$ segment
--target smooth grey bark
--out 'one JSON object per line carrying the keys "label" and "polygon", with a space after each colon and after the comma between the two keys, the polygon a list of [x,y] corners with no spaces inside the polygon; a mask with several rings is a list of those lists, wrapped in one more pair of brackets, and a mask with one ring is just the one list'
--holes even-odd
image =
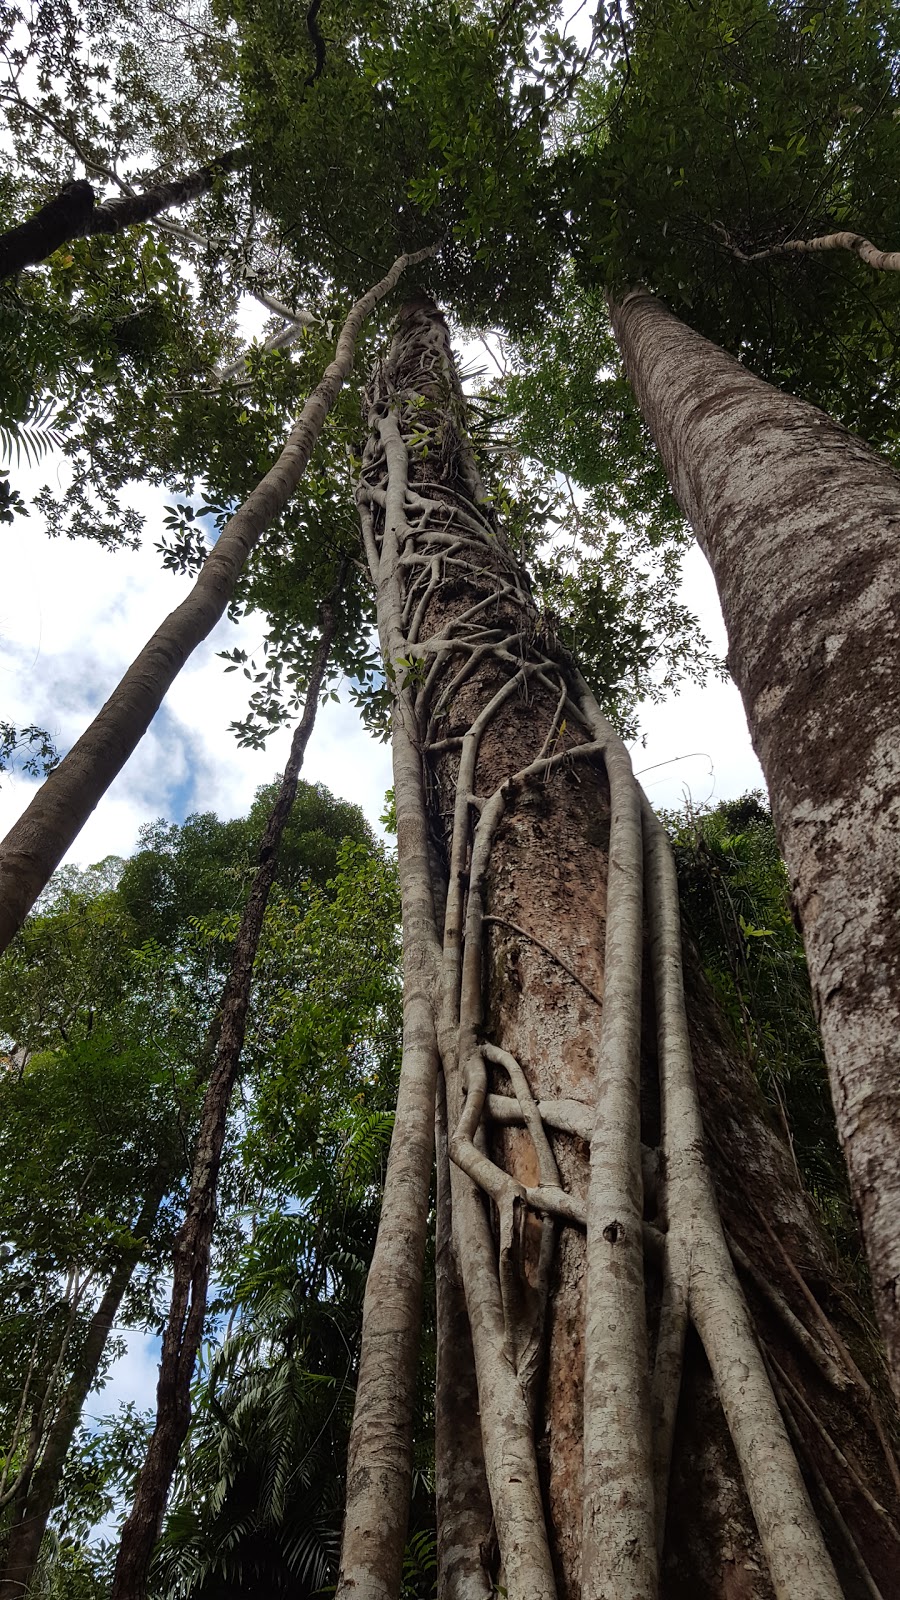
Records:
{"label": "smooth grey bark", "polygon": [[728,631],[730,670],[741,691],[754,743],[769,786],[773,815],[802,927],[837,1119],[872,1275],[876,1304],[896,1392],[900,1394],[900,823],[900,474],[819,410],[770,386],[684,324],[648,293],[637,289],[612,308],[612,319],[632,385],[679,501],[713,569]]}
{"label": "smooth grey bark", "polygon": [[79,831],[142,738],[181,667],[224,614],[240,574],[265,529],[283,509],[303,475],[324,422],[353,366],[357,339],[369,314],[395,287],[405,269],[434,253],[431,249],[398,257],[388,273],[352,307],[339,337],[334,358],[305,405],[277,461],[226,524],[186,600],[167,617],[136,658],[96,718],[41,787],[29,807],[0,844],[0,951],[5,949]]}
{"label": "smooth grey bark", "polygon": [[736,259],[747,265],[785,254],[831,252],[836,250],[852,252],[875,271],[900,271],[900,250],[886,251],[880,249],[864,236],[851,231],[838,231],[805,239],[789,239],[781,243],[747,253],[733,244],[726,232],[721,229],[723,241]]}
{"label": "smooth grey bark", "polygon": [[[359,1376],[348,1453],[345,1523],[336,1593],[338,1600],[391,1600],[399,1592],[411,1484],[416,1368],[421,1318],[429,1191],[433,1157],[438,1054],[433,1007],[441,956],[433,881],[433,859],[424,796],[424,778],[412,696],[408,687],[396,695],[393,711],[392,757],[397,821],[398,859],[403,929],[403,1039],[401,1074],[379,1228],[365,1292]],[[404,475],[402,469],[385,511],[385,559],[379,554],[370,520],[363,519],[365,550],[377,595],[379,637],[383,660],[392,664],[401,655],[404,642],[401,622],[404,602],[398,568],[403,518]]]}
{"label": "smooth grey bark", "polygon": [[445,1084],[441,1075],[438,1085],[436,1127],[436,1228],[435,1251],[436,1305],[435,1439],[435,1495],[438,1548],[438,1600],[490,1600],[492,1589],[489,1575],[492,1532],[492,1513],[485,1472],[472,1341],[461,1275],[453,1235]]}

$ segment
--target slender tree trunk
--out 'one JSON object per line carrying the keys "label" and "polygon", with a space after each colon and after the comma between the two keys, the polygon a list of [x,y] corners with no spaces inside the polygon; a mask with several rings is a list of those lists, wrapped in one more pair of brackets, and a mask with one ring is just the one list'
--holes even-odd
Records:
{"label": "slender tree trunk", "polygon": [[320,692],[335,633],[334,609],[331,604],[323,608],[322,636],[313,660],[303,713],[295,731],[282,782],[258,850],[258,865],[241,918],[218,1014],[220,1020],[213,1067],[204,1098],[194,1155],[188,1203],[175,1245],[173,1283],[168,1320],[164,1333],[157,1389],[157,1417],[129,1516],[124,1523],[110,1600],[145,1600],[151,1562],[179,1454],[189,1427],[191,1410],[190,1390],[205,1319],[218,1180],[231,1094],[239,1067],[252,988],[254,966],[270,892],[275,879],[280,845],[295,799],[306,746],[314,726]]}
{"label": "slender tree trunk", "polygon": [[25,812],[0,844],[0,951],[5,949],[80,830],[142,738],[182,666],[224,614],[240,574],[266,528],[282,510],[303,475],[325,419],[352,368],[357,340],[368,315],[395,287],[406,267],[434,254],[429,250],[398,258],[385,277],[352,307],[338,340],[335,356],[304,408],[277,461],[228,522],[204,564],[189,597],[167,617],[136,658],[96,718],[45,782]]}
{"label": "slender tree trunk", "polygon": [[159,182],[136,194],[119,196],[98,204],[91,184],[83,180],[70,183],[22,224],[0,234],[0,280],[40,262],[71,240],[97,234],[116,234],[128,227],[147,222],[172,207],[184,205],[208,192],[217,178],[239,169],[249,163],[250,151],[242,147],[227,152],[183,178]]}
{"label": "slender tree trunk", "polygon": [[[438,1131],[438,1535],[444,1600],[479,1600],[491,1589],[517,1600],[653,1600],[653,1596],[817,1600],[874,1592],[860,1577],[863,1545],[885,1575],[893,1574],[900,1545],[870,1537],[892,1522],[898,1499],[874,1416],[854,1414],[853,1380],[843,1368],[835,1381],[850,1401],[841,1411],[823,1374],[836,1371],[816,1299],[790,1277],[797,1259],[827,1285],[828,1267],[784,1147],[766,1124],[749,1066],[716,1033],[709,994],[690,988],[700,1072],[695,1079],[686,1018],[675,876],[666,837],[639,794],[624,750],[533,598],[484,497],[465,429],[465,408],[442,316],[428,301],[403,307],[389,357],[370,383],[369,432],[359,491],[365,549],[378,597],[380,638],[394,695],[394,765],[406,961],[407,1024],[398,1113],[364,1318],[359,1386],[351,1439],[339,1600],[397,1600],[412,1466],[412,1413],[435,1099]],[[784,1249],[790,1286],[771,1286],[786,1319],[755,1327],[732,1263],[721,1214],[760,1279],[773,1249],[754,1206]],[[868,1462],[859,1506],[802,1406],[830,1423]],[[726,1151],[709,1158],[704,1123]],[[806,1322],[787,1304],[801,1296]]]}
{"label": "slender tree trunk", "polygon": [[64,1461],[81,1417],[83,1406],[96,1378],[106,1345],[124,1296],[142,1254],[143,1242],[152,1228],[165,1191],[165,1184],[156,1184],[148,1194],[132,1232],[139,1243],[123,1252],[90,1323],[76,1365],[43,1443],[37,1464],[15,1502],[0,1582],[0,1600],[22,1600],[32,1582],[49,1516],[58,1500]]}
{"label": "slender tree trunk", "polygon": [[769,787],[775,823],[801,922],[839,1128],[872,1275],[876,1304],[897,1394],[900,1389],[900,965],[900,587],[897,568],[900,525],[900,475],[822,412],[766,384],[684,324],[644,291],[634,291],[613,309],[613,321],[633,386],[681,506],[714,570],[729,637],[729,666],[742,694],[754,743]]}

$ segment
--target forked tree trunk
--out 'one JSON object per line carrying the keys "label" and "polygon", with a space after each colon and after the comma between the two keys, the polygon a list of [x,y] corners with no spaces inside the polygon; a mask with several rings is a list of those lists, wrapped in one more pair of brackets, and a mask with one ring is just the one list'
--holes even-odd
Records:
{"label": "forked tree trunk", "polygon": [[753,739],[767,781],[779,843],[788,868],[802,929],[840,1133],[857,1207],[895,1390],[900,1395],[900,810],[900,474],[823,413],[767,384],[689,328],[646,292],[634,291],[612,310],[628,373],[674,490],[714,571],[729,638],[729,665],[743,698]]}
{"label": "forked tree trunk", "polygon": [[432,248],[398,258],[387,274],[352,307],[338,338],[335,356],[305,405],[275,464],[227,522],[187,598],[167,617],[141,651],[94,720],[41,787],[34,799],[0,844],[0,952],[6,948],[55,869],[108,788],[136,748],[183,665],[224,614],[243,569],[265,530],[282,511],[305,471],[327,415],[352,369],[358,339],[369,314],[394,288],[407,267],[433,254]]}
{"label": "forked tree trunk", "polygon": [[[895,1470],[839,1356],[799,1268],[828,1296],[827,1260],[779,1139],[767,1125],[749,1067],[717,1033],[711,999],[694,980],[690,998],[701,1068],[695,1081],[685,1015],[677,897],[669,844],[636,788],[626,753],[533,598],[480,487],[444,320],[429,301],[404,306],[389,356],[369,388],[370,431],[359,489],[364,545],[377,595],[381,644],[394,695],[394,766],[406,976],[404,1060],[382,1217],[365,1303],[361,1364],[350,1450],[339,1600],[397,1600],[411,1477],[415,1364],[436,1108],[438,1133],[438,1530],[442,1600],[553,1600],[652,1600],[657,1595],[812,1600],[855,1594],[896,1593]],[[724,1236],[716,1183],[730,1197],[727,1220],[752,1288],[761,1346]],[[835,1451],[847,1443],[866,1465],[850,1480]],[[702,1127],[704,1115],[723,1155],[710,1161]]]}
{"label": "forked tree trunk", "polygon": [[306,748],[314,726],[321,689],[335,634],[333,603],[323,608],[322,634],[312,662],[303,713],[295,730],[282,781],[259,845],[256,870],[239,924],[216,1021],[215,1056],[202,1105],[185,1214],[175,1242],[170,1310],[164,1331],[157,1389],[157,1414],[144,1463],[139,1474],[132,1506],[123,1527],[109,1600],[144,1600],[153,1556],[177,1463],[190,1423],[192,1382],[205,1322],[220,1168],[231,1096],[240,1063],[253,984],[254,968],[270,893],[275,880],[281,843],[295,800]]}

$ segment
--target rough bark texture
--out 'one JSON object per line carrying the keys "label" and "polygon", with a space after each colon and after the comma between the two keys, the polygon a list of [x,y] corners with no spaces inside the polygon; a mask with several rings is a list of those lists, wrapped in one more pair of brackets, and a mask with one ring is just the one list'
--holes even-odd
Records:
{"label": "rough bark texture", "polygon": [[[374,1275],[367,1296],[339,1595],[394,1600],[399,1591],[412,1459],[411,1411],[427,1210],[436,1055],[438,1148],[438,1532],[443,1600],[477,1600],[496,1587],[514,1600],[692,1594],[705,1600],[823,1600],[897,1590],[896,1487],[866,1386],[853,1377],[815,1295],[827,1300],[832,1276],[785,1148],[767,1124],[749,1065],[718,1031],[711,999],[688,969],[696,1074],[688,1036],[674,871],[665,835],[642,801],[621,746],[531,595],[483,494],[465,428],[465,410],[442,317],[428,301],[404,306],[389,357],[369,388],[369,433],[359,490],[364,544],[378,598],[382,648],[395,695],[395,761],[411,1025]],[[722,1231],[725,1218],[752,1283],[766,1285],[756,1332]],[[642,881],[646,893],[647,969],[641,977]],[[785,1253],[785,1276],[766,1267],[775,1239]],[[860,1461],[856,1488],[840,1464]],[[485,1479],[494,1521],[486,1532]],[[864,1573],[863,1548],[881,1589]]]}
{"label": "rough bark texture", "polygon": [[900,1018],[900,593],[896,555],[900,530],[900,475],[818,410],[769,386],[687,327],[648,294],[636,290],[612,311],[614,324],[639,403],[660,450],[673,490],[714,570],[729,637],[729,665],[744,700],[754,744],[767,779],[775,823],[802,928],[837,1116],[895,1387],[900,1394],[900,1077],[896,1068]]}
{"label": "rough bark texture", "polygon": [[189,597],[168,616],[136,658],[96,718],[50,776],[0,846],[0,951],[5,949],[79,831],[142,738],[181,667],[224,614],[241,571],[266,528],[282,510],[303,475],[327,415],[352,368],[358,336],[373,308],[394,288],[406,267],[434,253],[427,249],[413,256],[400,256],[386,276],[352,307],[337,343],[335,358],[306,404],[277,461],[228,522],[204,564]]}
{"label": "rough bark texture", "polygon": [[214,1062],[202,1106],[185,1215],[176,1240],[170,1310],[164,1334],[157,1390],[157,1417],[131,1509],[123,1527],[110,1600],[145,1600],[151,1562],[180,1450],[187,1433],[191,1411],[190,1389],[205,1320],[218,1180],[231,1094],[240,1064],[256,958],[267,904],[277,870],[279,846],[295,800],[306,746],[314,726],[319,694],[335,631],[333,609],[325,608],[321,639],[313,659],[303,714],[295,731],[286,768],[258,850],[258,864],[238,928],[229,971],[218,1012],[219,1022]]}
{"label": "rough bark texture", "polygon": [[70,183],[21,225],[0,234],[0,280],[42,261],[71,240],[98,234],[117,234],[126,228],[151,220],[165,210],[188,203],[209,191],[217,178],[245,166],[249,160],[249,150],[238,148],[227,152],[183,178],[156,183],[139,193],[119,196],[98,204],[91,184],[83,180]]}
{"label": "rough bark texture", "polygon": [[[8,1533],[0,1585],[0,1600],[20,1600],[29,1591],[49,1517],[58,1500],[64,1461],[81,1418],[83,1406],[96,1378],[113,1323],[143,1251],[141,1242],[123,1253],[92,1316],[73,1371],[41,1447],[38,1461],[16,1498]],[[150,1192],[132,1231],[138,1241],[144,1241],[153,1226],[164,1193],[162,1184]]]}

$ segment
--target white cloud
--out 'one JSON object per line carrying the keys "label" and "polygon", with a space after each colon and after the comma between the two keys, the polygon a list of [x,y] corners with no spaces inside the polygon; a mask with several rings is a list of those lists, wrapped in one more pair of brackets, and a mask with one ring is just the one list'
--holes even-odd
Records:
{"label": "white cloud", "polygon": [[[738,796],[752,789],[766,788],[763,775],[752,746],[740,693],[731,681],[710,680],[704,687],[690,684],[661,704],[644,704],[639,712],[642,741],[632,747],[632,762],[651,804],[662,809],[680,809],[687,802],[696,806]],[[712,573],[699,547],[694,545],[686,556],[680,600],[694,611],[715,652],[723,658],[727,649],[727,638]]]}
{"label": "white cloud", "polygon": [[[146,639],[186,594],[190,581],[162,571],[153,544],[152,520],[147,544],[140,551],[109,554],[88,543],[46,540],[35,517],[4,530],[4,585],[0,624],[0,719],[46,726],[62,748],[67,748],[94,716]],[[226,674],[216,652],[239,644],[251,652],[260,645],[264,624],[252,616],[236,626],[224,619],[183,668],[150,730],[85,827],[68,858],[84,862],[133,849],[140,823],[161,814],[179,818],[191,810],[214,810],[224,818],[246,813],[258,785],[269,781],[285,762],[291,730],[279,730],[263,753],[239,749],[227,725],[245,713],[248,687],[241,674]],[[359,803],[376,823],[391,776],[389,757],[383,746],[373,747],[351,706],[331,704],[323,708],[307,753],[304,775]],[[0,832],[5,833],[29,802],[37,784],[15,772],[0,777]]]}
{"label": "white cloud", "polygon": [[85,1421],[95,1422],[116,1412],[120,1404],[134,1402],[142,1412],[155,1407],[158,1370],[161,1347],[160,1338],[135,1330],[117,1329],[116,1334],[126,1345],[125,1351],[112,1365],[108,1379],[102,1390],[90,1396],[85,1407]]}
{"label": "white cloud", "polygon": [[[190,581],[163,571],[153,543],[160,526],[164,494],[146,490],[142,508],[148,518],[147,542],[140,551],[108,553],[86,542],[48,541],[35,514],[2,530],[4,582],[0,616],[0,719],[46,726],[64,749],[76,738],[97,711],[147,637],[187,592]],[[252,616],[236,626],[224,619],[185,666],[148,733],[83,830],[68,859],[86,862],[133,850],[141,822],[163,815],[179,820],[191,810],[214,810],[224,818],[246,813],[258,785],[269,781],[283,765],[291,733],[285,728],[272,737],[265,752],[239,750],[227,725],[245,713],[248,687],[241,674],[226,674],[216,652],[240,644],[252,654],[262,639],[262,619]],[[762,783],[737,691],[732,684],[712,683],[701,689],[690,685],[660,706],[644,705],[640,720],[645,743],[634,747],[634,762],[652,802],[668,807],[734,796]],[[366,736],[351,705],[330,703],[322,708],[307,754],[304,777],[325,783],[336,795],[357,802],[376,825],[391,778],[389,751]],[[717,649],[724,654],[724,632],[712,577],[701,553],[695,548],[686,559],[683,599],[696,611]],[[0,837],[29,803],[37,784],[19,773],[0,777]]]}

